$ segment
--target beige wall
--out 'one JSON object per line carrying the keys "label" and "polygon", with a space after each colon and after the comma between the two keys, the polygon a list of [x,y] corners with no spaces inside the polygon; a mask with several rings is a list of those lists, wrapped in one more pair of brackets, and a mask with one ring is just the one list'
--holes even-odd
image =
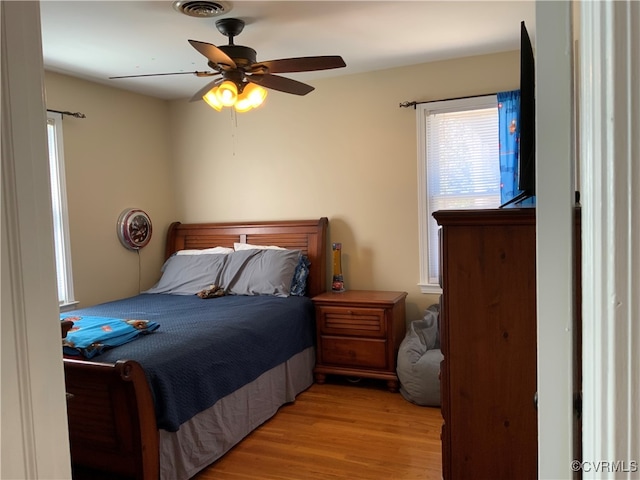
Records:
{"label": "beige wall", "polygon": [[138,255],[120,246],[115,227],[120,212],[126,207],[139,207],[149,212],[155,228],[151,244],[141,251],[142,290],[156,282],[163,259],[164,236],[170,222],[300,219],[328,216],[330,241],[343,243],[343,269],[348,289],[383,289],[408,291],[407,320],[420,318],[426,307],[437,300],[436,296],[421,294],[418,287],[417,166],[415,110],[399,107],[399,102],[434,100],[495,92],[519,87],[519,56],[518,51],[446,61],[315,81],[316,91],[302,97],[271,91],[263,108],[235,117],[230,111],[214,112],[203,102],[172,101],[168,102],[50,72],[45,77],[47,108],[85,112],[87,119],[64,118],[64,140],[75,291],[82,307],[138,293]]}
{"label": "beige wall", "polygon": [[[63,132],[75,296],[83,306],[133,295],[139,292],[139,284],[144,290],[157,281],[164,249],[164,236],[169,223],[177,218],[173,184],[173,167],[170,154],[169,108],[167,102],[51,72],[45,72],[46,106],[50,109],[85,113],[86,119],[63,116]],[[138,254],[122,247],[117,237],[116,225],[120,212],[129,207],[141,208],[149,214],[153,223],[152,241]]]}
{"label": "beige wall", "polygon": [[399,102],[411,100],[435,100],[515,89],[519,84],[519,52],[515,52],[460,59],[310,82],[317,88],[305,98],[271,91],[264,106],[249,113],[234,116],[231,111],[216,112],[202,102],[171,101],[172,158],[175,164],[179,220],[186,222],[317,218],[324,215],[330,219],[330,242],[342,242],[346,288],[401,290],[408,292],[407,320],[421,318],[425,307],[438,300],[436,296],[421,294],[419,290],[416,123],[414,109],[399,108]]}

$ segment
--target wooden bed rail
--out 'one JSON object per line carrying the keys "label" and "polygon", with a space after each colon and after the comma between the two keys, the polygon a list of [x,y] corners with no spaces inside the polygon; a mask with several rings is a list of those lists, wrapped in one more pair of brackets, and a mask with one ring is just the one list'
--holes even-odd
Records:
{"label": "wooden bed rail", "polygon": [[128,478],[144,480],[157,480],[159,476],[159,441],[152,396],[142,367],[135,361],[121,360],[113,364],[98,363],[64,358],[64,365],[68,407],[69,431],[74,478],[96,478],[99,470],[102,478]]}

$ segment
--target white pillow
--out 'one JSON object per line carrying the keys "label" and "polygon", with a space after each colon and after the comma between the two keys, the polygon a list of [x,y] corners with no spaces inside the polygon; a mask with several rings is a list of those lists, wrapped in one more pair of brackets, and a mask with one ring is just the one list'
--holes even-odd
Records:
{"label": "white pillow", "polygon": [[261,250],[266,249],[281,250],[285,250],[287,249],[282,247],[276,246],[270,246],[256,245],[244,243],[236,243],[238,242],[234,243],[234,250],[237,251],[244,250],[259,249]]}
{"label": "white pillow", "polygon": [[228,247],[217,246],[212,248],[200,249],[190,249],[180,250],[176,252],[176,255],[190,255],[213,254],[227,254],[232,253],[235,249]]}

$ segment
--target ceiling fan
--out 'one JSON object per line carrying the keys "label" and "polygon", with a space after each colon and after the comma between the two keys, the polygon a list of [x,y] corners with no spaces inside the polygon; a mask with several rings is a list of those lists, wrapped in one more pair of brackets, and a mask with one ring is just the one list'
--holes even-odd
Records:
{"label": "ceiling fan", "polygon": [[305,95],[314,90],[312,86],[292,79],[274,74],[324,70],[345,67],[345,63],[341,56],[315,56],[280,59],[257,62],[256,51],[249,47],[234,44],[234,37],[241,33],[245,25],[243,20],[235,18],[224,18],[216,21],[216,28],[230,40],[227,45],[216,46],[211,44],[194,40],[188,40],[191,45],[208,60],[208,65],[213,71],[181,72],[110,77],[111,79],[186,74],[191,74],[200,77],[219,76],[193,95],[191,102],[203,99],[218,111],[224,106],[235,106],[237,111],[244,111],[259,105],[266,96],[266,91],[261,87],[297,95]]}

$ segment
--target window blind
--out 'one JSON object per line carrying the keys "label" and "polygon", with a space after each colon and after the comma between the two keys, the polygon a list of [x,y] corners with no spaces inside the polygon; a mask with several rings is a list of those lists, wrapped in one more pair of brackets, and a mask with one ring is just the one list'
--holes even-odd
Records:
{"label": "window blind", "polygon": [[[495,105],[475,107],[446,105],[426,109],[425,135],[428,217],[429,283],[438,284],[439,264],[438,225],[431,214],[436,211],[446,209],[460,209],[493,208],[500,205],[499,139],[497,101]],[[449,102],[437,102],[443,105]]]}

